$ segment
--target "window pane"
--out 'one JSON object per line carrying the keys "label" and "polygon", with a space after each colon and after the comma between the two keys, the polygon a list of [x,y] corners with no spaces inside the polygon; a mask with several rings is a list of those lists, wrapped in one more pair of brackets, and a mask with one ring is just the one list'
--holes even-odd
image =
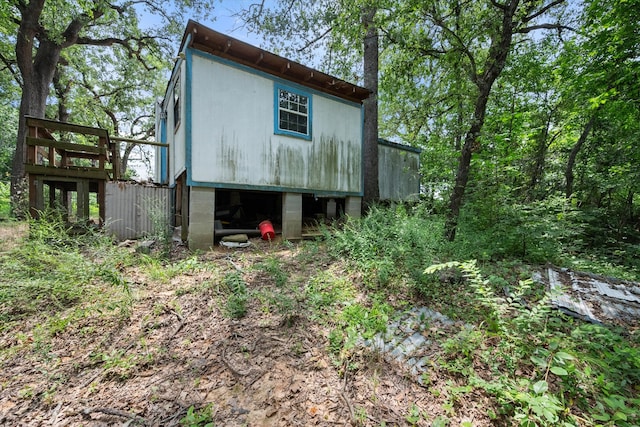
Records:
{"label": "window pane", "polygon": [[306,135],[308,134],[308,97],[294,93],[279,88],[278,93],[279,118],[278,123],[279,129],[300,133]]}

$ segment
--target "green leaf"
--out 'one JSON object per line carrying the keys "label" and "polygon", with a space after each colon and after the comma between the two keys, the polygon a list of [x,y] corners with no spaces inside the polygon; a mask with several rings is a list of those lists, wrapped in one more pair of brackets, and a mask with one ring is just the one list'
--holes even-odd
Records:
{"label": "green leaf", "polygon": [[541,368],[546,368],[547,366],[547,361],[544,359],[539,357],[533,356],[531,356],[530,360],[537,366]]}
{"label": "green leaf", "polygon": [[533,391],[537,394],[542,394],[548,391],[548,384],[546,381],[542,380],[537,382],[533,385]]}
{"label": "green leaf", "polygon": [[623,421],[627,421],[627,417],[625,413],[619,411],[614,414],[612,419],[615,421],[619,420]]}
{"label": "green leaf", "polygon": [[556,353],[554,357],[560,360],[573,360],[576,358],[570,354],[567,353],[562,351],[560,351]]}
{"label": "green leaf", "polygon": [[606,422],[610,420],[610,416],[606,413],[601,413],[603,414],[596,414],[592,415],[592,418],[598,421],[601,421]]}
{"label": "green leaf", "polygon": [[568,372],[563,368],[558,366],[555,366],[551,367],[550,371],[556,375],[561,376],[567,376],[568,374]]}

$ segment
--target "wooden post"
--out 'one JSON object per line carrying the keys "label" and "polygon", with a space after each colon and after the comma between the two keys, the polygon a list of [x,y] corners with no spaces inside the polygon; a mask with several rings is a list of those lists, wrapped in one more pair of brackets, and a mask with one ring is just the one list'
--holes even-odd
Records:
{"label": "wooden post", "polygon": [[98,189],[97,200],[99,208],[99,225],[103,227],[106,214],[106,208],[105,204],[106,196],[106,184],[105,180],[98,180]]}
{"label": "wooden post", "polygon": [[[32,174],[28,174],[29,196],[29,211],[32,218],[37,218],[39,214],[38,215],[37,202],[37,187],[36,183],[35,178]],[[27,146],[27,164],[36,164],[37,152],[37,146]],[[33,137],[37,136],[37,129],[33,126],[29,126],[28,132],[28,136]]]}
{"label": "wooden post", "polygon": [[77,219],[85,221],[89,219],[89,182],[86,180],[78,180],[76,188],[77,194]]}

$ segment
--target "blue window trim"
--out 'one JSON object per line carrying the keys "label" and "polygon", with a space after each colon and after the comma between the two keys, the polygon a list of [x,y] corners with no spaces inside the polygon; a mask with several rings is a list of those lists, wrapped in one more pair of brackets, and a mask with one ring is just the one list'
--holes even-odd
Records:
{"label": "blue window trim", "polygon": [[[274,82],[274,134],[281,135],[290,136],[310,141],[312,138],[312,97],[311,93],[289,86],[280,83]],[[308,123],[307,130],[307,134],[304,134],[288,130],[279,129],[279,91],[282,90],[307,97],[308,101],[308,108],[307,117]]]}

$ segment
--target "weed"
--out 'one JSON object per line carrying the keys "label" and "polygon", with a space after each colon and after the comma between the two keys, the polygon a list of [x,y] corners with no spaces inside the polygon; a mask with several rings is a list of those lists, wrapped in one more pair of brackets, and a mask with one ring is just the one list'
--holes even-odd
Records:
{"label": "weed", "polygon": [[[405,419],[409,424],[413,426],[417,425],[418,422],[422,420],[425,415],[415,403],[413,403],[408,413],[405,417]],[[448,424],[440,424],[445,426]],[[436,424],[431,424],[434,425]]]}
{"label": "weed", "polygon": [[29,221],[29,234],[26,240],[0,255],[0,268],[3,272],[0,282],[0,319],[5,321],[16,320],[34,313],[48,313],[54,310],[64,309],[91,297],[96,288],[92,284],[96,279],[118,285],[127,292],[124,280],[116,268],[129,262],[123,251],[115,251],[110,239],[102,233],[89,229],[80,234],[76,234],[66,225],[61,217],[53,212],[45,212],[40,219]]}
{"label": "weed", "polygon": [[193,405],[187,409],[187,413],[184,417],[180,419],[180,425],[187,427],[214,427],[215,425],[213,421],[213,405],[209,404],[199,409],[195,409]]}
{"label": "weed", "polygon": [[328,309],[330,317],[341,308],[355,298],[356,290],[354,286],[347,278],[341,277],[336,277],[329,272],[321,272],[310,279],[305,288],[306,298],[310,307],[318,313]]}
{"label": "weed", "polygon": [[141,257],[142,263],[151,280],[167,283],[172,279],[180,275],[187,274],[192,274],[204,270],[205,266],[199,262],[197,256],[194,256],[174,262],[170,262],[153,257],[152,256],[142,255]]}
{"label": "weed", "polygon": [[269,256],[263,261],[257,265],[257,268],[264,271],[268,273],[274,281],[277,287],[282,287],[287,284],[289,277],[288,273],[283,270],[280,261],[274,256]]}
{"label": "weed", "polygon": [[105,373],[109,375],[115,375],[121,379],[125,379],[130,375],[132,370],[136,367],[137,364],[136,355],[126,355],[123,350],[114,350],[109,353],[99,353],[93,356],[93,359],[102,362]]}
{"label": "weed", "polygon": [[239,272],[232,272],[226,274],[223,279],[223,282],[227,290],[227,300],[225,308],[226,314],[230,317],[236,319],[242,318],[246,315],[248,298],[249,298],[247,288],[242,276]]}
{"label": "weed", "polygon": [[32,386],[28,385],[19,390],[18,392],[18,396],[22,399],[23,399],[27,400],[32,398],[34,394],[34,391]]}
{"label": "weed", "polygon": [[152,226],[151,231],[147,237],[160,243],[160,256],[163,258],[168,258],[170,254],[172,245],[172,234],[173,230],[171,226],[166,205],[161,199],[151,198],[144,201],[143,205],[147,211],[148,218],[150,219]]}

